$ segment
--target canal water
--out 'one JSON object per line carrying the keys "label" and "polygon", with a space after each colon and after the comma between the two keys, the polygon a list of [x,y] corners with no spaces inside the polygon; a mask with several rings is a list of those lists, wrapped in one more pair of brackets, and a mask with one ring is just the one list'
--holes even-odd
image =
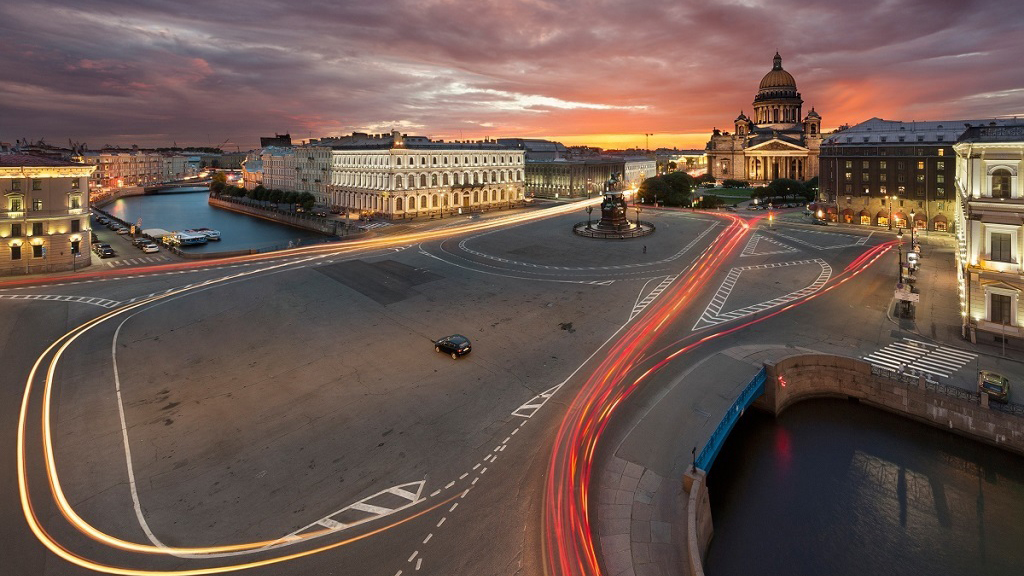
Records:
{"label": "canal water", "polygon": [[877,409],[841,400],[816,400],[794,404],[777,419],[753,409],[742,417],[715,462],[708,479],[715,532],[704,567],[709,576],[776,576],[782,574],[826,574],[832,576],[862,576],[866,574],[969,576],[1019,576],[1024,573],[1024,458]]}
{"label": "canal water", "polygon": [[222,209],[211,207],[208,203],[208,190],[204,187],[189,193],[159,194],[121,198],[102,209],[130,224],[142,219],[142,229],[157,228],[173,231],[202,227],[220,230],[222,241],[182,248],[190,252],[213,252],[255,249],[287,248],[290,241],[293,246],[322,242],[329,237],[317,233]]}

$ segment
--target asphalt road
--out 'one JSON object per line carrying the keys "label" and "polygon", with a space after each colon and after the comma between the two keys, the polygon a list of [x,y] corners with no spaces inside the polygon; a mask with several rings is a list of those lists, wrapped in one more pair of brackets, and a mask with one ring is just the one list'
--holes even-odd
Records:
{"label": "asphalt road", "polygon": [[[52,421],[53,469],[67,504],[55,506],[42,452],[43,373],[32,380],[26,435],[26,471],[33,509],[41,527],[75,554],[106,565],[156,571],[227,567],[308,554],[246,571],[255,574],[540,574],[545,569],[542,506],[553,436],[569,403],[598,363],[609,340],[655,305],[673,283],[683,280],[726,226],[720,217],[676,211],[644,212],[658,233],[629,241],[602,241],[572,236],[573,214],[461,234],[452,226],[444,238],[395,237],[359,249],[327,248],[252,261],[222,263],[197,270],[148,268],[140,273],[0,289],[0,317],[7,340],[1,354],[7,374],[0,404],[0,449],[16,455],[19,410],[30,367],[62,335],[101,315],[111,315],[82,333],[63,350],[53,370]],[[883,238],[791,224],[768,230],[758,223],[648,349],[648,362],[697,331],[724,330],[818,291],[865,250]],[[883,313],[891,297],[890,256],[846,286],[777,317],[722,338],[656,374],[621,412],[621,427],[651,404],[685,364],[738,343],[767,341],[850,355],[870,354],[900,338]],[[23,518],[14,457],[0,465],[0,511],[7,519],[0,532],[16,574],[92,574],[44,549]],[[458,360],[434,352],[432,341],[455,332],[473,339],[473,353]],[[98,541],[107,536],[140,545],[141,553]],[[83,537],[84,524],[97,532]]]}

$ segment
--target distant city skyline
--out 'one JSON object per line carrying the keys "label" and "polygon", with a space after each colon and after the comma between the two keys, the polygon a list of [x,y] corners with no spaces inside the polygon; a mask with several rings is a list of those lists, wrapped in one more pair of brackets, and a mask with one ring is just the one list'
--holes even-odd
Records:
{"label": "distant city skyline", "polygon": [[624,148],[649,147],[703,148],[713,128],[728,130],[741,110],[749,114],[759,79],[769,70],[777,49],[803,97],[805,114],[813,106],[822,116],[824,130],[877,117],[908,121],[1024,115],[1024,73],[1018,58],[1024,47],[1024,20],[995,0],[953,1],[896,0],[867,9],[859,3],[738,0],[732,3],[683,1],[504,1],[382,0],[371,3],[308,2],[298,5],[262,0],[242,2],[67,2],[39,0],[1,6],[0,141],[45,139],[55,145],[74,140],[91,146],[220,146],[229,151],[256,148],[260,137],[289,131],[295,140],[360,132],[398,131],[449,140],[513,137],[554,139],[570,145]]}

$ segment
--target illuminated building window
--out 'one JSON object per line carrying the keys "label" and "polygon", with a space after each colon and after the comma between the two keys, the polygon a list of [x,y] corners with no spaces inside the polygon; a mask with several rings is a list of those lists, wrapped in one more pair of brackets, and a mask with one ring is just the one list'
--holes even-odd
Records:
{"label": "illuminated building window", "polygon": [[79,189],[80,187],[80,179],[76,178],[71,180],[71,188],[74,189]]}
{"label": "illuminated building window", "polygon": [[881,173],[879,176],[880,181],[882,182],[886,182],[887,180],[887,174],[885,173]]}
{"label": "illuminated building window", "polygon": [[11,197],[9,200],[9,207],[10,211],[17,212],[21,212],[23,209],[23,201],[22,197],[19,196],[15,197]]}
{"label": "illuminated building window", "polygon": [[936,169],[939,170],[944,170],[944,162],[940,161],[936,163]]}
{"label": "illuminated building window", "polygon": [[32,204],[32,210],[35,211],[41,211],[43,208],[43,203],[42,199],[33,199]]}
{"label": "illuminated building window", "polygon": [[81,209],[81,197],[77,195],[72,195],[70,198],[70,209]]}
{"label": "illuminated building window", "polygon": [[1011,234],[1005,233],[992,232],[990,235],[991,250],[990,251],[990,260],[1001,262],[1012,262],[1011,239]]}
{"label": "illuminated building window", "polygon": [[924,161],[918,161],[917,165],[917,169],[919,170],[923,170],[924,168]]}
{"label": "illuminated building window", "polygon": [[989,319],[991,322],[1010,326],[1014,325],[1012,314],[1012,297],[1004,294],[990,293],[989,296]]}

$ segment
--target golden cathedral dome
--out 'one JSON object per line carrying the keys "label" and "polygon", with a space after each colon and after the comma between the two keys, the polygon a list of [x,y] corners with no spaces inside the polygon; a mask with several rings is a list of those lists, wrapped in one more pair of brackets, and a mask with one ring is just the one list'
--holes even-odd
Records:
{"label": "golden cathedral dome", "polygon": [[774,64],[772,70],[767,73],[761,81],[759,87],[760,91],[771,90],[776,90],[782,88],[788,88],[795,92],[796,88],[796,84],[795,80],[791,74],[782,68],[782,60],[780,55],[776,53],[774,59]]}

